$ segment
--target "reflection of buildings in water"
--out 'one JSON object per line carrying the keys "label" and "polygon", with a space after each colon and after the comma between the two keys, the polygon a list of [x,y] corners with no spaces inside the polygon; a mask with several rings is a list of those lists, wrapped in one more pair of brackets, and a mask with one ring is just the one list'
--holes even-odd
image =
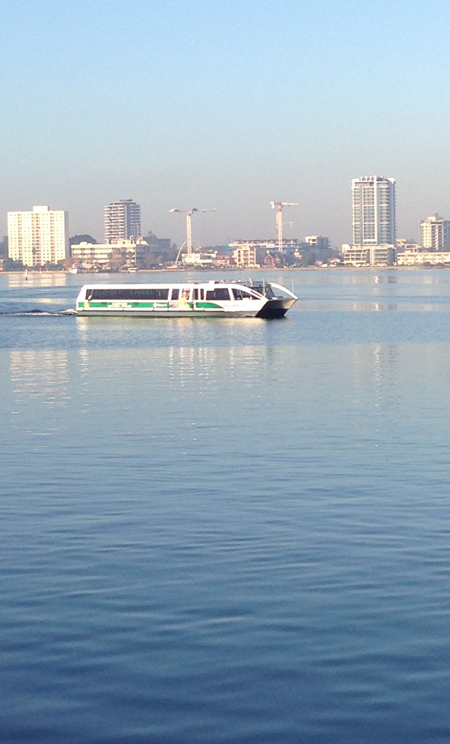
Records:
{"label": "reflection of buildings in water", "polygon": [[398,304],[390,304],[375,302],[369,303],[354,303],[353,308],[354,311],[367,312],[375,312],[398,311]]}
{"label": "reflection of buildings in water", "polygon": [[[76,327],[80,347],[86,349],[90,347],[93,353],[89,358],[89,364],[96,365],[103,362],[94,351],[102,341],[104,333],[115,342],[123,336],[124,342],[124,356],[120,358],[120,367],[127,367],[132,358],[135,365],[139,364],[139,374],[147,372],[153,367],[155,372],[163,371],[166,377],[187,384],[194,375],[207,380],[219,374],[242,374],[253,374],[255,370],[268,356],[268,347],[262,343],[247,345],[247,332],[253,334],[259,329],[260,341],[267,341],[254,319],[203,319],[194,321],[188,318],[160,319],[131,319],[76,318]],[[119,349],[111,350],[115,357],[117,366]],[[81,362],[86,366],[88,356]]]}
{"label": "reflection of buildings in water", "polygon": [[375,275],[373,279],[374,283],[377,284],[396,284],[398,281],[397,275],[393,273],[387,273],[385,274]]}
{"label": "reflection of buildings in water", "polygon": [[68,398],[68,356],[67,351],[48,350],[39,351],[33,350],[11,350],[10,355],[10,370],[13,393],[17,401],[43,399],[48,405],[59,406],[65,406]]}
{"label": "reflection of buildings in water", "polygon": [[167,361],[169,376],[174,382],[179,382],[182,387],[191,384],[194,378],[197,380],[196,385],[199,392],[219,379],[229,378],[229,380],[241,385],[253,385],[261,373],[261,369],[266,366],[268,347],[252,346],[233,346],[217,347],[213,346],[193,347],[178,347],[172,346],[167,350],[158,349],[158,356],[167,355]]}
{"label": "reflection of buildings in water", "polygon": [[90,318],[84,317],[76,317],[76,331],[80,341],[80,345],[86,345],[88,340],[89,324]]}
{"label": "reflection of buildings in water", "polygon": [[360,284],[394,284],[398,283],[398,276],[396,271],[386,271],[382,273],[376,274],[371,271],[363,271],[357,270],[356,272],[349,275],[349,283],[357,285]]}
{"label": "reflection of buildings in water", "polygon": [[89,353],[87,349],[84,348],[79,350],[79,368],[82,379],[85,379],[87,376],[89,371],[88,367],[89,363]]}
{"label": "reflection of buildings in water", "polygon": [[[364,428],[372,415],[385,418],[386,421],[396,417],[400,403],[402,384],[399,368],[400,362],[400,347],[396,344],[377,344],[371,345],[359,344],[352,347],[353,361],[352,365],[354,382],[353,395],[353,408],[357,416],[357,420]],[[378,431],[379,418],[374,428]]]}
{"label": "reflection of buildings in water", "polygon": [[63,287],[67,285],[68,275],[64,272],[32,272],[28,271],[28,273],[10,273],[6,274],[8,281],[8,288],[35,287]]}

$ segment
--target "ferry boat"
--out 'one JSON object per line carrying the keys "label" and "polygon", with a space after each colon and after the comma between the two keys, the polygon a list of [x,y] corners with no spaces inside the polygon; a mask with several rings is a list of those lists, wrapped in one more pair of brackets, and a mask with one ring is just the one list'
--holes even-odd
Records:
{"label": "ferry boat", "polygon": [[76,302],[76,312],[78,316],[191,317],[242,317],[281,318],[298,299],[295,294],[279,284],[262,282],[244,282],[208,281],[206,282],[192,282],[144,284],[108,284],[104,283],[84,285],[81,289]]}

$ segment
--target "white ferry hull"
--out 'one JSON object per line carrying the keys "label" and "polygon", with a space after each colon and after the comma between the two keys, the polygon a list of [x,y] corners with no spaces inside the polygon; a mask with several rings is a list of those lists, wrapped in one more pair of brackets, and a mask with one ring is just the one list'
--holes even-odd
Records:
{"label": "white ferry hull", "polygon": [[146,310],[130,308],[111,309],[99,309],[77,310],[77,316],[82,317],[124,317],[128,316],[146,318],[189,318],[200,317],[204,318],[233,317],[241,317],[245,318],[254,317],[258,317],[260,310],[242,310],[194,309],[183,310],[177,309],[150,309]]}

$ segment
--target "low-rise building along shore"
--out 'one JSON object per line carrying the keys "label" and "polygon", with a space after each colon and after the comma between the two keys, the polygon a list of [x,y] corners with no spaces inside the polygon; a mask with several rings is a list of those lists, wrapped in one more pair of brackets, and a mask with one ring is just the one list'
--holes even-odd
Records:
{"label": "low-rise building along shore", "polygon": [[427,264],[432,265],[437,265],[450,264],[450,252],[446,251],[422,251],[418,252],[414,251],[405,251],[397,256],[397,266],[423,266]]}
{"label": "low-rise building along shore", "polygon": [[342,248],[344,265],[361,266],[391,266],[395,264],[396,256],[395,245],[383,245],[365,246],[357,245],[353,246],[349,245],[343,245]]}
{"label": "low-rise building along shore", "polygon": [[157,239],[157,244],[150,244],[142,238],[135,239],[123,239],[102,244],[85,242],[71,245],[71,256],[74,263],[84,268],[98,267],[104,269],[125,265],[136,268],[144,265],[147,256],[160,252],[161,248],[170,248],[170,239]]}

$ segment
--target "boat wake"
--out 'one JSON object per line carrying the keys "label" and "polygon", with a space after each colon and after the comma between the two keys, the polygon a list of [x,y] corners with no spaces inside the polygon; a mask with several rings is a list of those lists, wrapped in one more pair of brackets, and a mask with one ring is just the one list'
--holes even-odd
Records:
{"label": "boat wake", "polygon": [[37,309],[32,310],[16,311],[3,310],[2,312],[0,309],[0,316],[15,317],[45,317],[47,316],[52,317],[66,315],[76,315],[76,311],[71,309],[55,312],[45,311]]}

